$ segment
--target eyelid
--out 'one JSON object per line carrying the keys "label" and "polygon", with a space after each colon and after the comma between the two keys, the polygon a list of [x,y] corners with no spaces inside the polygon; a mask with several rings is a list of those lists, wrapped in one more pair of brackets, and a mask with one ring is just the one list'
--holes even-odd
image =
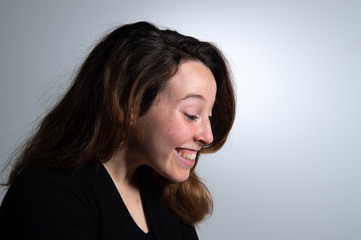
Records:
{"label": "eyelid", "polygon": [[184,114],[189,120],[194,121],[198,119],[199,117],[199,116],[191,114],[185,113]]}

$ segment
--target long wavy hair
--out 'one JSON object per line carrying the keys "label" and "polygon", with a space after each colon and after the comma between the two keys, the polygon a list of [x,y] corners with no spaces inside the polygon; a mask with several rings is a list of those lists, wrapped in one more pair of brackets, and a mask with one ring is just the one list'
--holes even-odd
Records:
{"label": "long wavy hair", "polygon": [[[147,22],[138,22],[119,27],[101,39],[93,49],[80,67],[70,87],[63,97],[42,120],[37,128],[18,154],[14,158],[15,164],[8,178],[7,185],[11,185],[20,173],[27,167],[33,164],[38,163],[57,169],[72,168],[91,162],[99,161],[105,162],[110,159],[113,153],[125,147],[130,139],[136,118],[146,113],[158,93],[164,89],[167,82],[176,74],[180,61],[193,60],[202,61],[212,72],[216,81],[217,87],[216,99],[213,110],[212,126],[214,141],[202,149],[200,153],[209,153],[214,152],[221,148],[225,142],[234,120],[235,114],[235,101],[234,92],[227,63],[219,49],[210,43],[200,41],[192,37],[182,35],[172,30],[162,30]],[[180,216],[185,222],[194,225],[203,220],[213,209],[213,203],[211,195],[206,187],[197,176],[193,168],[188,179],[181,183],[175,183],[161,177],[154,178],[159,189],[164,204]]]}

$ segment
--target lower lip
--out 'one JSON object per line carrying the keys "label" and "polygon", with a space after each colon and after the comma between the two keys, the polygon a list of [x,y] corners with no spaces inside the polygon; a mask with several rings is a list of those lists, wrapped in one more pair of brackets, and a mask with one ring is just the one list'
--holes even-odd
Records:
{"label": "lower lip", "polygon": [[183,158],[176,150],[176,153],[178,157],[181,161],[182,162],[189,167],[193,167],[195,162],[195,160],[190,160]]}

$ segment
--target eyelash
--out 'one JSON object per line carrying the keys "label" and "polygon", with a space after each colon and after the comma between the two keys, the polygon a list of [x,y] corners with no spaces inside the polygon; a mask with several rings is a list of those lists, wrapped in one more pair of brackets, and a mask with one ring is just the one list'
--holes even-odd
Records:
{"label": "eyelash", "polygon": [[194,121],[198,119],[199,117],[195,115],[192,115],[185,113],[184,114],[189,120]]}

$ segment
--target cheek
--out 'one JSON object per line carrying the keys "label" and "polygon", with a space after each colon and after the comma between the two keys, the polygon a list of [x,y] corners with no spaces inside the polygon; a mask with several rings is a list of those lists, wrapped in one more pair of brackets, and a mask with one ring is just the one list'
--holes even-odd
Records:
{"label": "cheek", "polygon": [[167,125],[167,131],[166,133],[168,141],[171,141],[173,144],[180,145],[188,141],[191,136],[192,129],[185,123],[178,120],[179,121],[169,121]]}

